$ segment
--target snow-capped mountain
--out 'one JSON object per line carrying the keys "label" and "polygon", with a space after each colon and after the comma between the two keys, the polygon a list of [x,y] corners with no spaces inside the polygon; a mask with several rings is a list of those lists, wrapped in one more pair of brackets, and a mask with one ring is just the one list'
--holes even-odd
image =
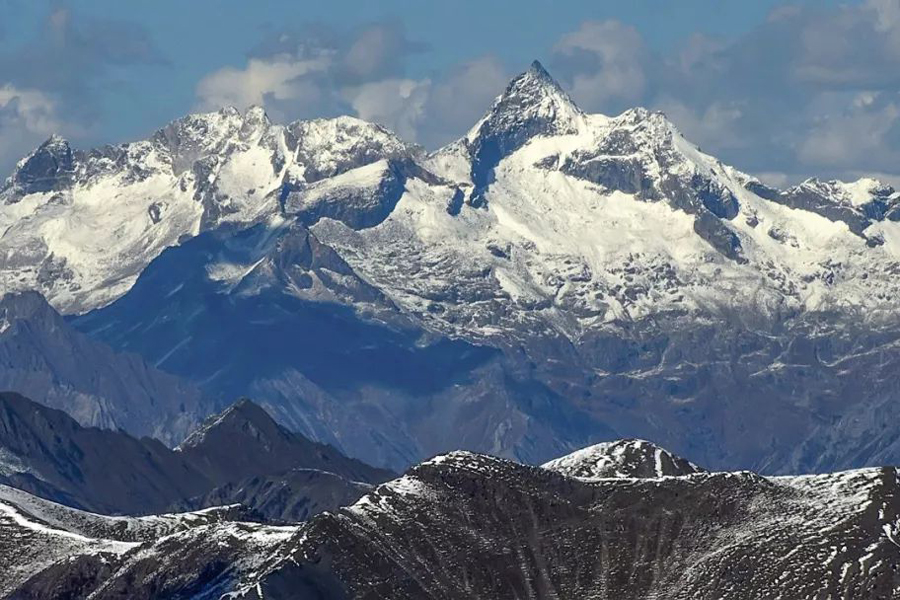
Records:
{"label": "snow-capped mountain", "polygon": [[[20,581],[15,598],[118,597],[126,590],[138,597],[156,597],[257,599],[318,598],[322,600],[492,598],[605,598],[716,599],[779,598],[786,600],[839,597],[854,600],[896,597],[900,590],[900,503],[898,471],[891,467],[812,476],[765,478],[750,472],[710,473],[698,468],[681,474],[590,477],[570,476],[557,469],[533,467],[470,452],[455,452],[431,458],[397,479],[382,484],[350,506],[322,514],[299,526],[277,527],[225,519],[211,523],[190,515],[167,517],[167,523],[200,523],[175,533],[133,544],[115,552],[98,548],[101,539],[86,548],[58,543],[55,552]],[[657,453],[683,465],[691,463],[647,442],[625,441],[585,450],[553,462],[576,468],[602,463],[641,474],[655,471]],[[26,549],[39,542],[18,533],[36,521],[20,514],[13,531]],[[0,490],[0,528],[10,508],[17,510]],[[42,527],[68,525],[76,519],[55,517]],[[51,512],[42,506],[32,514],[39,518]],[[642,464],[629,450],[640,450],[646,461]],[[98,527],[97,537],[110,529]]]}
{"label": "snow-capped mountain", "polygon": [[701,468],[649,442],[642,440],[619,440],[598,444],[582,449],[560,458],[544,463],[543,468],[555,471],[571,477],[588,478],[623,477],[642,478],[651,477],[679,476],[704,472]]}
{"label": "snow-capped mountain", "polygon": [[[809,181],[785,191],[775,190],[697,150],[662,114],[635,108],[617,117],[584,114],[538,63],[515,79],[465,138],[428,156],[378,126],[347,117],[272,125],[260,108],[193,115],[169,124],[146,141],[82,152],[55,136],[21,161],[0,195],[4,288],[38,287],[64,312],[80,312],[105,305],[127,291],[143,268],[165,248],[224,223],[251,224],[275,215],[301,216],[311,224],[322,220],[321,240],[350,243],[352,265],[414,310],[428,289],[410,288],[410,272],[427,258],[452,260],[457,268],[491,267],[490,285],[517,304],[549,303],[547,312],[575,313],[554,326],[576,327],[673,310],[686,311],[741,306],[763,310],[827,310],[855,304],[889,311],[892,271],[900,253],[895,222],[900,219],[900,195],[877,181],[865,179],[852,183]],[[402,233],[409,260],[396,266],[378,255],[362,259],[360,244],[387,252],[383,237]],[[469,335],[490,335],[491,328],[451,327]]]}
{"label": "snow-capped mountain", "polygon": [[624,436],[658,440],[717,468],[753,467],[770,472],[857,466],[900,460],[900,440],[885,415],[896,413],[900,331],[896,310],[900,279],[900,194],[870,179],[847,183],[811,180],[788,190],[775,190],[699,151],[662,114],[635,108],[615,117],[583,113],[538,63],[514,80],[467,136],[429,155],[375,125],[347,118],[274,125],[257,109],[189,116],[169,125],[147,141],[80,153],[55,137],[22,162],[1,192],[0,280],[5,288],[39,287],[55,306],[68,313],[91,312],[72,321],[79,328],[119,349],[134,350],[161,368],[197,381],[209,394],[251,395],[294,429],[395,468],[459,446],[539,463],[583,444]]}
{"label": "snow-capped mountain", "polygon": [[185,117],[167,125],[148,140],[84,152],[72,150],[67,141],[53,136],[19,164],[0,192],[0,282],[5,290],[38,289],[62,312],[80,312],[103,305],[127,292],[140,272],[164,249],[208,229],[227,223],[250,224],[277,212],[284,186],[310,183],[386,157],[409,154],[414,150],[380,127],[350,118],[295,123],[287,126],[272,125],[260,108],[242,114],[234,109]]}

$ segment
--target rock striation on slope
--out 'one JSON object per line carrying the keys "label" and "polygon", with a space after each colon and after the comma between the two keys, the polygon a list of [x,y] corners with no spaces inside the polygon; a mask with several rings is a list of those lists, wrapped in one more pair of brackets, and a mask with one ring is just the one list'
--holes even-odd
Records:
{"label": "rock striation on slope", "polygon": [[77,331],[56,312],[38,292],[7,293],[0,298],[0,390],[14,391],[38,400],[46,406],[64,410],[82,425],[125,430],[138,437],[154,437],[171,446],[177,444],[205,417],[219,408],[217,402],[204,395],[197,386],[159,370],[134,353],[117,353],[108,346]]}
{"label": "rock striation on slope", "polygon": [[[232,538],[215,550],[222,528],[197,528],[179,536],[113,556],[103,576],[79,589],[93,598],[113,598],[131,581],[154,586],[134,588],[138,595],[154,588],[174,597],[359,599],[554,598],[561,600],[596,597],[680,599],[806,598],[893,599],[900,591],[900,504],[898,472],[893,468],[875,468],[832,474],[766,478],[749,472],[709,473],[694,467],[681,474],[645,475],[655,472],[657,452],[684,466],[690,463],[648,443],[638,455],[633,440],[594,448],[554,461],[552,468],[537,468],[465,451],[435,457],[376,489],[351,506],[318,516],[264,548]],[[18,598],[37,598],[48,589],[65,590],[80,584],[84,558],[63,560],[33,576],[17,590]],[[606,474],[635,472],[639,476],[593,476],[593,468],[602,462]],[[164,552],[173,552],[179,561],[164,560]],[[567,476],[569,470],[590,476]]]}

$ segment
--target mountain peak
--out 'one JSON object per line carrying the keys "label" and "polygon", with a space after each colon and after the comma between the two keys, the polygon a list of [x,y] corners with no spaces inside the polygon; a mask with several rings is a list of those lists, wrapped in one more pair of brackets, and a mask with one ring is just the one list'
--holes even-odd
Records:
{"label": "mountain peak", "polygon": [[625,439],[596,444],[544,464],[543,468],[574,477],[589,478],[608,478],[615,477],[638,478],[656,478],[666,476],[678,476],[704,472],[701,468],[648,441],[636,439]]}
{"label": "mountain peak", "polygon": [[4,309],[7,313],[11,313],[17,316],[22,316],[26,317],[44,310],[52,311],[52,309],[45,299],[39,292],[30,290],[18,292],[9,292],[0,296],[0,308]]}
{"label": "mountain peak", "polygon": [[0,334],[10,328],[12,324],[18,321],[26,321],[39,322],[52,327],[60,323],[62,319],[39,292],[33,291],[25,291],[21,292],[10,292],[0,296]]}
{"label": "mountain peak", "polygon": [[45,141],[33,152],[27,157],[19,162],[7,185],[12,185],[16,191],[22,195],[33,193],[44,193],[62,190],[70,186],[73,180],[73,174],[75,167],[75,158],[69,143],[66,139],[58,135],[54,134]]}
{"label": "mountain peak", "polygon": [[193,432],[179,445],[179,449],[195,448],[205,443],[209,443],[212,438],[221,436],[232,437],[236,431],[241,430],[251,433],[257,440],[279,434],[281,429],[264,409],[247,398],[241,398],[220,413],[211,417]]}
{"label": "mountain peak", "polygon": [[245,110],[244,114],[245,118],[249,117],[260,118],[268,115],[267,114],[265,108],[261,105],[257,104],[252,104]]}
{"label": "mountain peak", "polygon": [[65,149],[69,148],[69,143],[67,139],[57,133],[53,133],[46,141],[41,144],[41,147]]}
{"label": "mountain peak", "polygon": [[259,136],[270,127],[271,122],[264,108],[258,105],[252,105],[246,109],[243,115],[243,122],[241,128],[241,137],[245,139]]}
{"label": "mountain peak", "polygon": [[536,59],[531,62],[529,69],[525,72],[532,76],[546,79],[555,83],[552,77],[545,68],[539,60]]}
{"label": "mountain peak", "polygon": [[[204,472],[215,473],[218,480],[236,481],[263,472],[281,472],[296,468],[316,469],[331,472],[355,481],[368,482],[381,482],[393,477],[392,473],[346,457],[333,447],[315,442],[298,433],[289,431],[277,423],[264,408],[248,399],[242,398],[217,415],[212,416],[176,449],[204,466]],[[235,446],[241,448],[237,456],[234,451]]]}
{"label": "mountain peak", "polygon": [[529,81],[538,82],[545,86],[561,91],[564,94],[560,85],[552,75],[550,74],[539,60],[533,60],[528,69],[512,79],[509,86],[518,81]]}
{"label": "mountain peak", "polygon": [[844,206],[865,216],[866,220],[853,227],[850,222],[851,230],[861,232],[870,224],[868,220],[874,216],[877,220],[879,214],[884,215],[896,209],[900,199],[893,187],[873,178],[864,177],[855,181],[825,180],[812,177],[788,189],[784,193],[789,197],[810,204],[821,206]]}
{"label": "mountain peak", "polygon": [[505,90],[495,101],[491,109],[467,136],[470,140],[495,132],[512,132],[518,129],[529,138],[539,134],[563,134],[576,132],[584,115],[558,83],[546,70],[540,62],[535,60],[525,72],[521,73],[512,79]]}
{"label": "mountain peak", "polygon": [[493,169],[501,160],[523,146],[534,137],[574,134],[583,128],[585,115],[574,103],[568,95],[538,61],[534,61],[528,70],[512,79],[503,93],[497,98],[489,111],[466,136],[465,141],[473,158],[471,176],[475,186],[470,201],[474,206],[482,206],[484,190],[492,178]]}

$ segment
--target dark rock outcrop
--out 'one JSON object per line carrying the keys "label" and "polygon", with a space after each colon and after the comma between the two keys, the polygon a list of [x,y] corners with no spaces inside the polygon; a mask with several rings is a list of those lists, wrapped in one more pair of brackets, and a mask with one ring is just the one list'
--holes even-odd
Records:
{"label": "dark rock outcrop", "polygon": [[0,298],[0,390],[16,391],[45,405],[65,411],[82,425],[124,430],[138,437],[151,436],[173,446],[204,418],[218,408],[217,403],[187,381],[158,370],[132,352],[115,353],[110,347],[75,330],[37,292],[8,293]]}
{"label": "dark rock outcrop", "polygon": [[42,144],[28,157],[19,165],[8,183],[13,192],[11,197],[14,201],[27,194],[53,192],[67,189],[74,181],[75,158],[68,141],[58,136],[53,136]]}
{"label": "dark rock outcrop", "polygon": [[583,114],[538,61],[534,61],[528,70],[511,81],[504,92],[497,100],[486,117],[480,122],[472,140],[468,142],[468,150],[472,158],[471,179],[474,186],[470,196],[470,204],[477,207],[484,204],[483,194],[493,179],[493,170],[502,159],[536,136],[565,134],[577,131],[577,121]]}
{"label": "dark rock outcrop", "polygon": [[[144,584],[137,593],[169,597],[218,597],[224,594],[255,599],[317,598],[321,600],[445,600],[460,598],[527,598],[569,600],[596,597],[636,600],[650,597],[664,600],[774,598],[797,600],[809,598],[886,599],[900,595],[900,528],[900,484],[896,468],[880,468],[825,475],[766,479],[752,473],[709,473],[687,468],[688,473],[648,478],[627,476],[585,479],[467,452],[456,452],[424,462],[396,480],[384,484],[352,506],[318,516],[290,533],[238,525],[197,528],[144,545],[140,550],[109,558],[115,569],[85,566],[86,557],[61,561],[30,578],[17,592],[19,598],[35,598],[52,590],[80,590],[98,599],[115,598],[137,580]],[[641,450],[633,440],[609,446],[610,452]],[[689,463],[658,449],[683,467]],[[52,592],[42,597],[65,597],[64,593]],[[274,540],[261,549],[258,539]]]}

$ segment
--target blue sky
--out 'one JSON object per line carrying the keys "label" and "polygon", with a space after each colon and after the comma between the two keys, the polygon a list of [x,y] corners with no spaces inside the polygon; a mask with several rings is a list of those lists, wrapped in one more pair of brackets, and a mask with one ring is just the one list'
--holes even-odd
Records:
{"label": "blue sky", "polygon": [[428,147],[436,147],[466,132],[510,77],[538,57],[586,110],[613,114],[636,104],[662,110],[695,142],[733,165],[780,184],[812,175],[851,177],[872,173],[896,182],[900,165],[900,0],[845,2],[685,0],[474,2],[417,2],[404,0],[307,2],[211,0],[136,2],[85,0],[76,3],[4,0],[6,16],[0,26],[0,167],[4,171],[49,133],[60,132],[81,147],[141,138],[175,117],[225,104],[263,104],[275,121],[349,113],[380,122]]}

